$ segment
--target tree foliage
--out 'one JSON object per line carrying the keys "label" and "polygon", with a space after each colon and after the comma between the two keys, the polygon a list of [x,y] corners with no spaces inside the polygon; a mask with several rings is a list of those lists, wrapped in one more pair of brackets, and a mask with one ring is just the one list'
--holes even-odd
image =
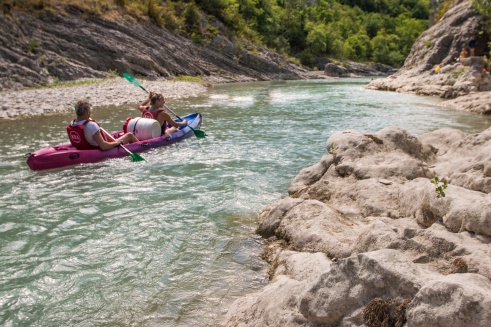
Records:
{"label": "tree foliage", "polygon": [[237,37],[259,42],[281,53],[299,58],[303,64],[313,65],[315,57],[334,57],[338,59],[349,59],[359,61],[376,61],[400,67],[416,39],[427,27],[431,0],[227,0],[175,0],[166,3],[185,3],[186,6],[197,5],[202,11],[220,21]]}
{"label": "tree foliage", "polygon": [[[323,61],[319,58],[332,57],[339,60],[348,59],[359,61],[377,61],[399,67],[410,50],[416,38],[427,28],[431,4],[432,15],[444,13],[447,4],[454,0],[104,0],[66,0],[62,1],[50,0],[0,0],[0,5],[5,15],[15,9],[31,12],[41,10],[58,10],[60,6],[65,5],[95,15],[103,15],[112,10],[135,17],[140,20],[145,15],[156,25],[187,36],[196,42],[206,44],[218,34],[222,34],[245,45],[248,41],[261,44],[310,66]],[[473,0],[474,7],[484,14],[491,15],[490,0]]]}
{"label": "tree foliage", "polygon": [[483,15],[484,15],[490,19],[491,19],[491,1],[487,0],[473,0],[472,3],[472,5],[475,10]]}

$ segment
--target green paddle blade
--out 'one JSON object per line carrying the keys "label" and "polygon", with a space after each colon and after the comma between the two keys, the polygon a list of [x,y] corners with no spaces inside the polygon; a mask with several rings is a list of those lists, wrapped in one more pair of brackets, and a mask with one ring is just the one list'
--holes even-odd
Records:
{"label": "green paddle blade", "polygon": [[139,87],[143,90],[148,93],[148,91],[132,76],[128,73],[123,73],[123,77],[129,81],[132,84]]}
{"label": "green paddle blade", "polygon": [[194,133],[197,138],[206,138],[207,134],[204,132],[200,130],[198,130],[192,129]]}
{"label": "green paddle blade", "polygon": [[[139,87],[143,90],[148,93],[148,91],[134,78],[130,74],[125,72],[122,76],[132,84]],[[200,130],[196,130],[192,128],[192,127],[188,125],[194,133],[194,135],[198,138],[204,138],[208,135],[206,133]],[[164,107],[170,111],[175,116],[182,122],[182,118],[181,118],[174,113],[171,109],[164,105]],[[133,161],[139,161],[144,160],[143,158],[139,159],[135,158],[132,155]]]}
{"label": "green paddle blade", "polygon": [[140,86],[140,83],[136,80],[128,73],[124,73],[123,76],[126,79],[131,83],[135,85]]}
{"label": "green paddle blade", "polygon": [[131,157],[133,162],[135,162],[144,161],[145,159],[138,154],[136,153],[131,153],[130,155]]}

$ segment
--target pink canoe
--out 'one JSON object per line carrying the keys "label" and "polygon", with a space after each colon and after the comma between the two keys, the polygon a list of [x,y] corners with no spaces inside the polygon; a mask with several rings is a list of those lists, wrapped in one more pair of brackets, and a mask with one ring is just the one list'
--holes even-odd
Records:
{"label": "pink canoe", "polygon": [[[124,157],[130,155],[120,146],[104,151],[99,149],[85,150],[78,150],[70,144],[64,144],[60,145],[47,147],[26,155],[28,167],[33,170],[45,170],[64,167],[84,163],[93,163],[98,162],[112,158]],[[181,117],[187,120],[189,126],[180,127],[179,131],[172,134],[172,136],[160,136],[134,143],[125,145],[128,150],[134,153],[142,152],[154,148],[169,145],[194,135],[193,129],[199,129],[202,121],[202,117],[200,113],[196,113]],[[116,138],[122,135],[123,131],[110,133]]]}

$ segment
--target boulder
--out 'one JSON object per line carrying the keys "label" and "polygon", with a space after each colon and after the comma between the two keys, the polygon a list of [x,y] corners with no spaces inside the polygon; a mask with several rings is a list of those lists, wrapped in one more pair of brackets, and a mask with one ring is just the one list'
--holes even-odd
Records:
{"label": "boulder", "polygon": [[469,326],[482,327],[489,326],[491,319],[491,312],[489,308],[491,304],[491,284],[488,278],[474,274],[455,274],[443,277],[430,285],[429,283],[422,287],[413,299],[407,309],[407,327],[426,326],[445,327],[449,326],[456,327],[465,327]]}
{"label": "boulder", "polygon": [[349,77],[350,75],[347,69],[341,66],[330,63],[329,63],[325,65],[324,71],[325,75],[333,77]]}
{"label": "boulder", "polygon": [[[264,256],[270,265],[270,284],[263,290],[237,300],[229,309],[220,326],[366,326],[379,324],[384,321],[390,325],[429,327],[438,326],[486,326],[490,320],[488,307],[491,297],[491,200],[489,196],[488,181],[491,170],[491,128],[480,133],[467,135],[457,130],[446,128],[415,137],[399,127],[387,127],[373,134],[365,134],[352,130],[333,133],[326,143],[327,154],[317,163],[302,170],[290,185],[289,196],[269,206],[261,213],[258,231],[268,239]],[[442,178],[450,183],[438,193]],[[440,175],[438,184],[433,179]]]}

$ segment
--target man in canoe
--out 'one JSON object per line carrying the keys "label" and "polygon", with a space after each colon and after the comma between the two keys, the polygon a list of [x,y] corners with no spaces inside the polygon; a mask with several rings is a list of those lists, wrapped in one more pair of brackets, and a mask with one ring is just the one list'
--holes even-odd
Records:
{"label": "man in canoe", "polygon": [[[170,116],[164,109],[165,100],[163,95],[153,92],[149,92],[149,96],[147,100],[146,100],[140,104],[139,108],[142,113],[142,118],[151,118],[156,120],[160,123],[161,127],[162,134],[170,135],[178,130],[178,127],[188,125],[186,120],[179,122],[174,121]],[[150,106],[146,105],[150,102]]]}
{"label": "man in canoe", "polygon": [[111,136],[104,130],[100,126],[96,121],[90,118],[91,112],[91,103],[82,100],[77,102],[75,109],[77,117],[67,127],[67,132],[71,143],[76,149],[85,150],[99,148],[102,150],[108,150],[126,143],[131,143],[140,141],[132,134],[134,133],[129,132],[116,139]]}

